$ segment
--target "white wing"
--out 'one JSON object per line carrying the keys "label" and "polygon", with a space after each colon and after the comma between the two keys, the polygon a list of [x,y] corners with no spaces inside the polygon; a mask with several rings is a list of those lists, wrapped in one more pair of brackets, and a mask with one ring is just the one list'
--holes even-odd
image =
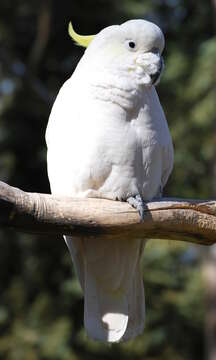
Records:
{"label": "white wing", "polygon": [[[124,117],[124,112],[113,103],[109,107],[100,101],[89,98],[87,90],[83,88],[82,81],[73,76],[62,88],[57,98],[51,114],[46,136],[48,148],[48,171],[51,187],[53,193],[71,196],[95,196],[116,199],[125,199],[130,196],[141,192],[145,199],[149,199],[155,196],[166,181],[172,165],[171,147],[171,141],[167,125],[155,91],[152,89],[142,100],[145,105],[141,106],[135,118],[129,120]],[[65,237],[84,293],[85,305],[84,320],[87,331],[92,338],[100,340],[113,342],[134,337],[142,332],[145,314],[144,293],[140,263],[144,242],[139,240],[131,242],[131,240],[95,238],[90,239]]]}

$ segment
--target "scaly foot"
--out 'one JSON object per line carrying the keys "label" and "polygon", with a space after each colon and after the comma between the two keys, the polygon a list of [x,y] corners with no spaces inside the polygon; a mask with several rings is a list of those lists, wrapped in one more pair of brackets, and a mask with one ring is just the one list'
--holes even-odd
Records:
{"label": "scaly foot", "polygon": [[140,195],[135,195],[137,196],[129,197],[127,200],[128,203],[132,206],[139,211],[139,216],[140,214],[141,223],[144,219],[144,213],[146,209],[147,208],[145,203]]}

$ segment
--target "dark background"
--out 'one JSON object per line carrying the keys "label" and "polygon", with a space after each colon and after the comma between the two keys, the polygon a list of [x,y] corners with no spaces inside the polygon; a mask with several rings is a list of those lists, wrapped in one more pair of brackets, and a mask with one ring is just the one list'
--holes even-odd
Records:
{"label": "dark background", "polygon": [[[74,45],[67,33],[68,23],[71,19],[77,32],[84,34],[94,34],[109,25],[120,23],[132,18],[143,18],[156,22],[163,30],[167,41],[164,56],[166,67],[158,91],[172,134],[175,150],[175,168],[166,190],[166,195],[195,198],[214,198],[216,194],[216,158],[215,154],[216,136],[216,1],[156,0],[152,1],[124,0],[118,2],[113,0],[62,1],[52,0],[1,0],[0,5],[0,180],[27,191],[50,192],[46,169],[46,152],[44,136],[50,110],[56,95],[63,82],[70,76],[83,53],[83,49]],[[208,310],[208,283],[205,270],[212,258],[214,247],[210,250],[203,247],[168,241],[149,241],[143,260],[143,271],[146,295],[147,313],[145,330],[142,336],[125,344],[108,346],[88,340],[83,327],[83,297],[74,273],[70,257],[63,239],[23,234],[1,230],[0,235],[0,359],[23,360],[133,359],[158,360],[193,360],[210,359],[211,349]]]}

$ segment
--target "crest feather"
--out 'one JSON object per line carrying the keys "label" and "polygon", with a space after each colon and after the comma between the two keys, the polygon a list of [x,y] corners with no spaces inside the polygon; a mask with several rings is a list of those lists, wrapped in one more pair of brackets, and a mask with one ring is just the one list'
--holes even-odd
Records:
{"label": "crest feather", "polygon": [[80,35],[75,32],[71,22],[70,21],[68,28],[68,32],[70,36],[75,42],[78,45],[87,48],[88,46],[95,36],[96,35]]}

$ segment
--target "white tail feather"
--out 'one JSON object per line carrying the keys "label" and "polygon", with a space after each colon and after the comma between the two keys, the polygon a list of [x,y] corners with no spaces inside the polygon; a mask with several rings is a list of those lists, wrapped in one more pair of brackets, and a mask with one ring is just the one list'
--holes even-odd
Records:
{"label": "white tail feather", "polygon": [[84,302],[85,306],[84,317],[85,328],[89,336],[96,340],[111,342],[117,342],[121,340],[127,340],[136,336],[142,332],[143,328],[145,311],[142,275],[140,269],[140,261],[143,245],[142,240],[133,241],[118,239],[106,240],[102,238],[85,239],[66,237],[66,241],[71,253],[78,277],[84,292]]}

